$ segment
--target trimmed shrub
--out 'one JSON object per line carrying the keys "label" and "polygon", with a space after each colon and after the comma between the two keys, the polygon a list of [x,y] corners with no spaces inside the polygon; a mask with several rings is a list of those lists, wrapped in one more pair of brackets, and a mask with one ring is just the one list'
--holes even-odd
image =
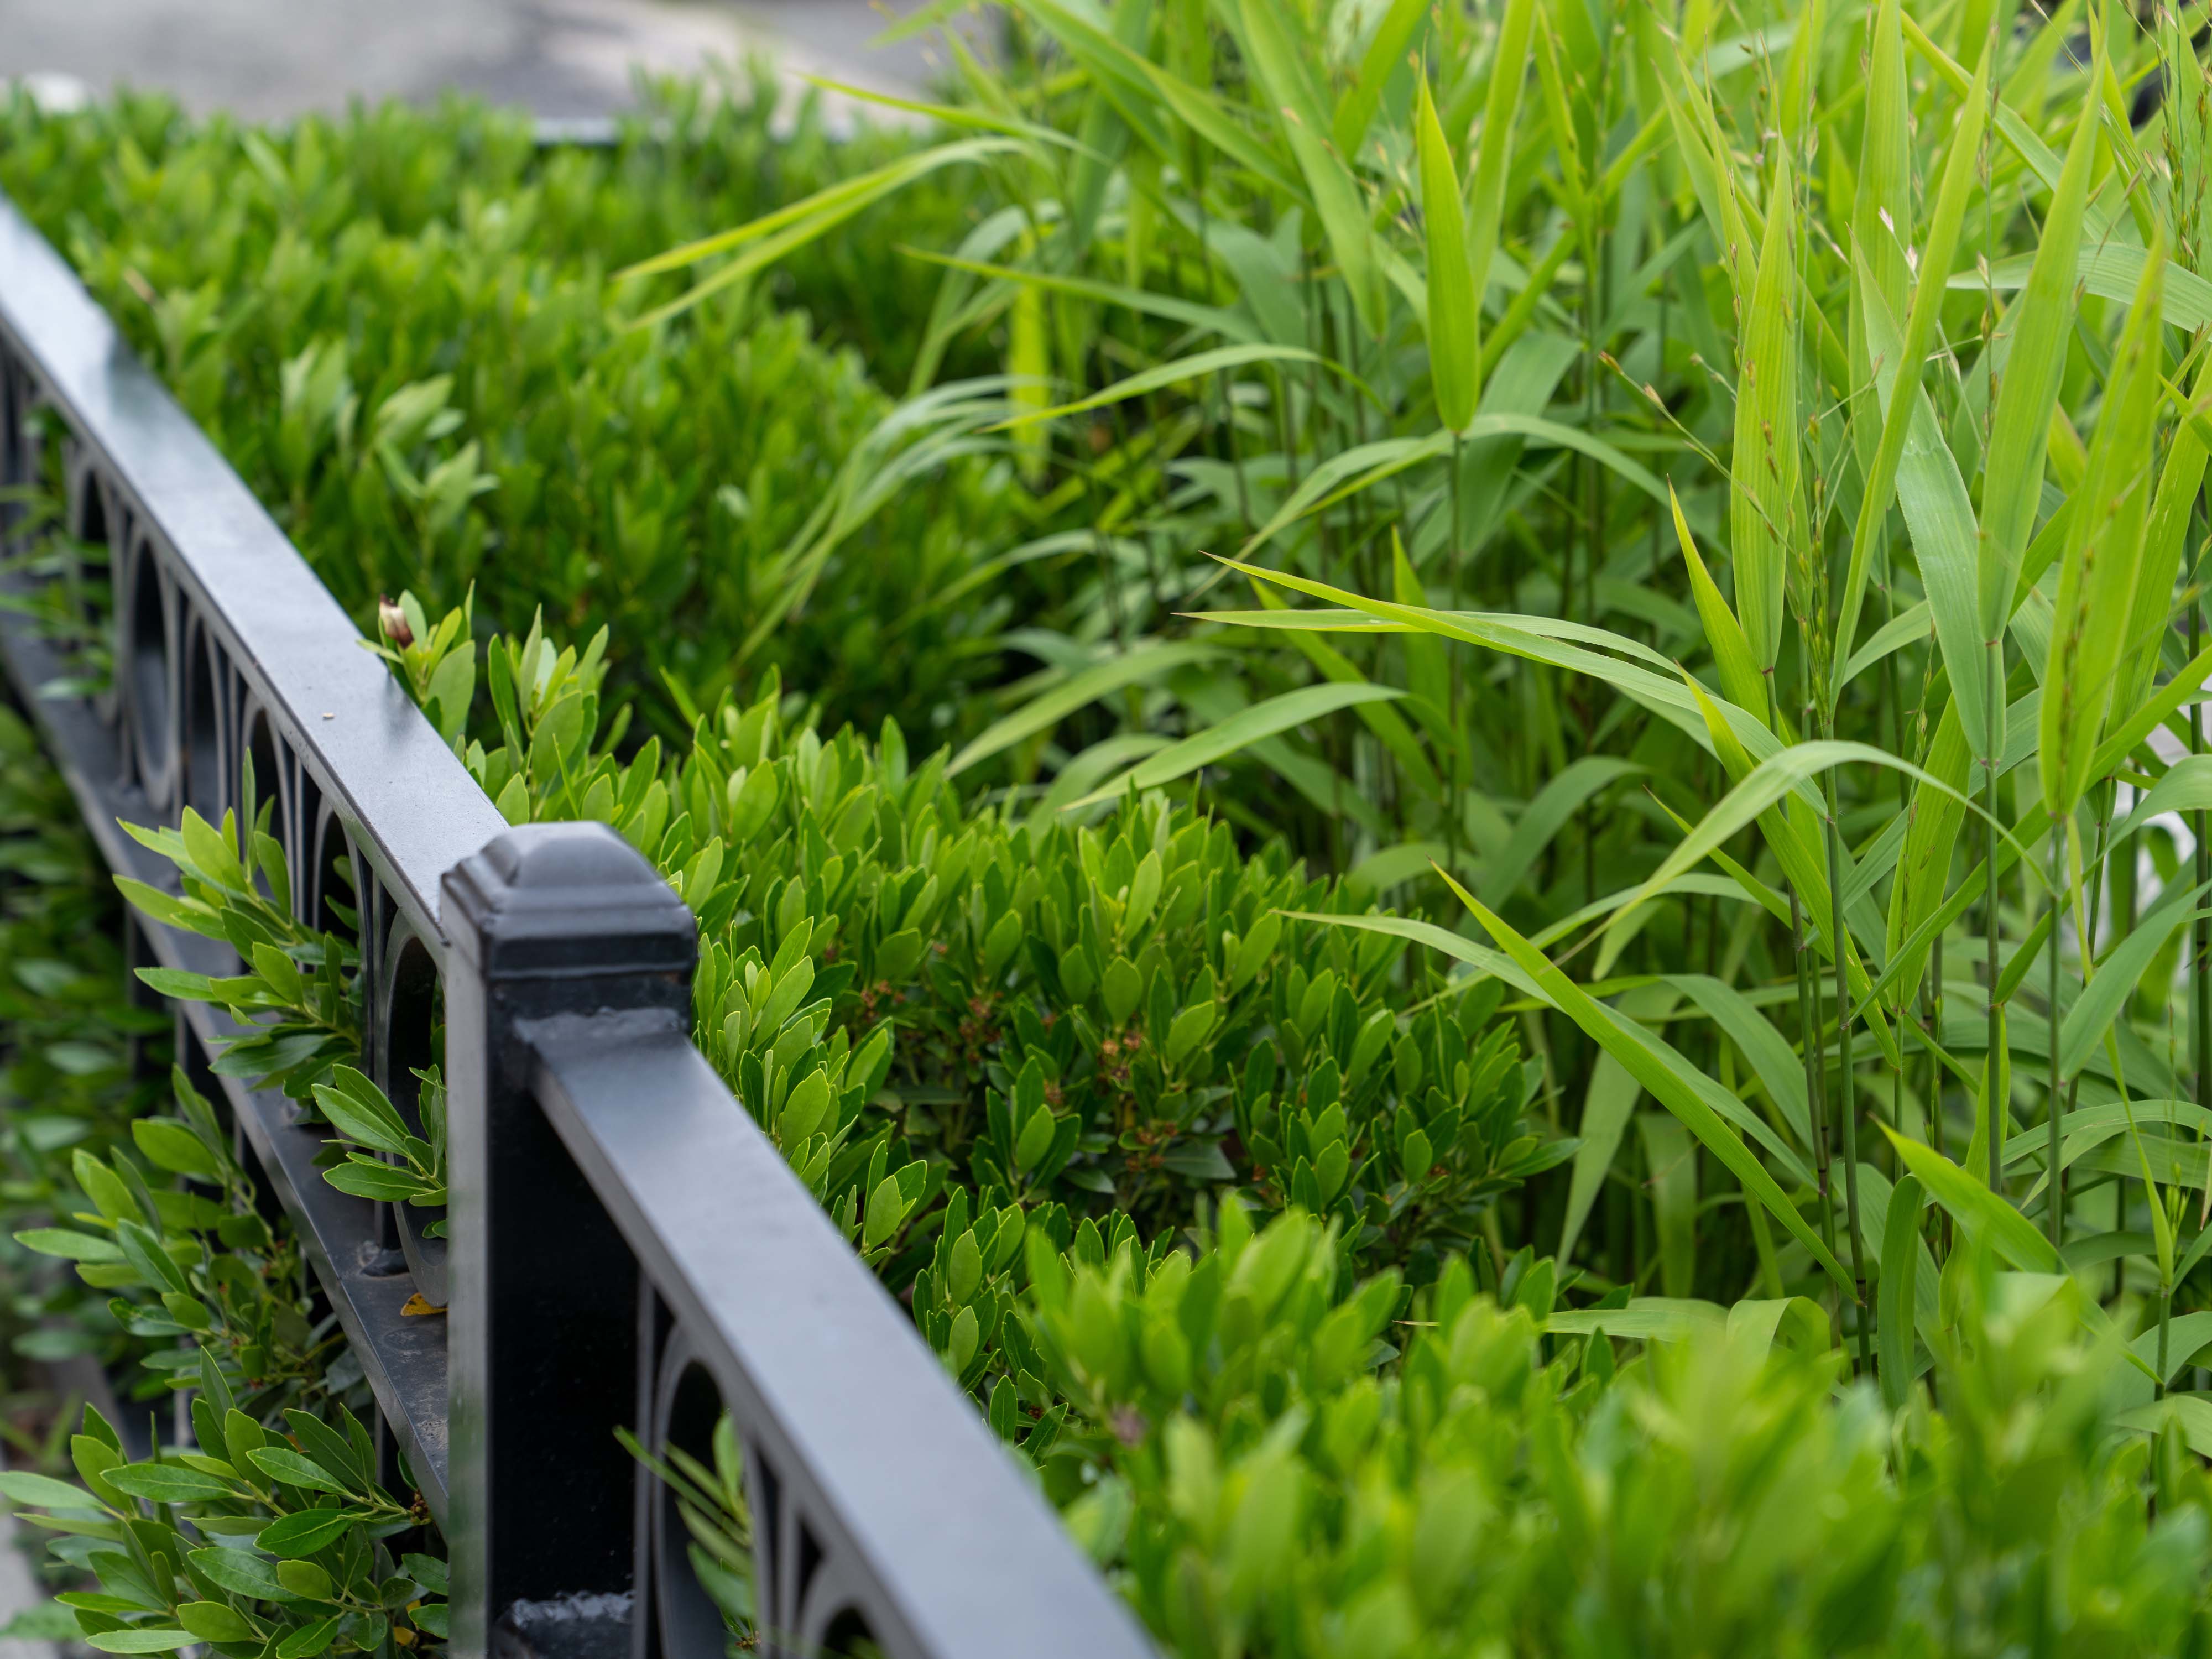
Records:
{"label": "trimmed shrub", "polygon": [[1994,1273],[1985,1252],[1954,1256],[1933,1373],[1893,1414],[1869,1383],[1844,1384],[1824,1327],[1802,1348],[1721,1311],[1622,1363],[1605,1334],[1556,1335],[1548,1268],[1522,1273],[1494,1298],[1456,1259],[1400,1320],[1393,1277],[1347,1283],[1333,1231],[1294,1212],[1259,1230],[1232,1203],[1212,1248],[1150,1258],[1127,1246],[1106,1260],[1032,1249],[1032,1288],[1023,1306],[1060,1388],[1080,1405],[1092,1482],[1073,1490],[1068,1520],[1176,1655],[1415,1656],[2203,1654],[2212,1644],[2212,1488],[2177,1427],[2150,1438],[2115,1433],[2133,1386],[2117,1344],[2082,1334],[2087,1300],[2071,1281]]}
{"label": "trimmed shrub", "polygon": [[[472,592],[490,617],[526,617],[540,605],[579,634],[610,622],[626,645],[617,678],[647,716],[678,731],[689,701],[709,707],[732,675],[781,665],[821,690],[837,714],[875,722],[889,712],[950,730],[1010,608],[995,587],[967,580],[1025,509],[1018,483],[971,434],[999,405],[948,398],[896,420],[854,349],[824,349],[804,312],[775,310],[758,288],[650,329],[623,322],[656,288],[610,283],[609,268],[718,222],[738,203],[755,211],[898,151],[896,137],[831,143],[811,126],[769,167],[769,110],[714,103],[672,93],[611,153],[537,150],[524,124],[464,105],[427,114],[393,106],[270,133],[217,122],[191,128],[163,104],[133,100],[83,116],[44,117],[23,97],[0,107],[0,182],[51,236],[357,619],[371,621],[378,598],[411,586],[442,609]],[[912,347],[886,339],[902,282],[882,225],[860,224],[774,285],[830,315],[831,333],[895,361]],[[935,225],[963,211],[950,194],[926,192],[902,208]]]}
{"label": "trimmed shrub", "polygon": [[1417,1282],[1492,1224],[1495,1199],[1573,1150],[1528,1118],[1540,1068],[1523,1061],[1494,981],[1462,988],[1404,960],[1405,939],[1321,924],[1352,902],[1269,846],[1246,856],[1225,827],[1157,793],[1076,815],[965,804],[945,780],[945,754],[915,762],[895,720],[875,743],[787,722],[776,683],[749,703],[727,695],[674,755],[650,738],[626,761],[600,720],[604,647],[558,648],[541,633],[489,642],[481,678],[499,742],[466,737],[479,680],[470,631],[458,616],[434,627],[410,596],[401,605],[409,646],[389,653],[509,821],[582,817],[610,823],[655,862],[700,918],[703,952],[694,1000],[700,1045],[847,1232],[914,1306],[925,1331],[971,1387],[989,1385],[1004,1305],[991,1299],[1028,1226],[1065,1245],[1085,1224],[1168,1240],[1231,1188],[1335,1219],[1351,1261],[1403,1265]]}

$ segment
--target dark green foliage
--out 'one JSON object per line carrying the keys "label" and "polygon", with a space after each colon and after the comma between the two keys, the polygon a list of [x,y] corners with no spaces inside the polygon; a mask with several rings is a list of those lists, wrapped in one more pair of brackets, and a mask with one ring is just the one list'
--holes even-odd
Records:
{"label": "dark green foliage", "polygon": [[[43,117],[23,98],[0,106],[0,184],[52,238],[356,617],[368,621],[379,596],[412,586],[441,610],[474,591],[485,615],[520,620],[541,605],[580,634],[611,622],[627,645],[617,681],[665,724],[674,720],[664,674],[708,706],[732,672],[783,665],[852,717],[951,726],[1009,605],[996,588],[963,582],[1021,520],[1025,497],[969,433],[998,406],[947,405],[892,428],[863,361],[890,367],[914,349],[896,299],[913,284],[867,217],[767,287],[817,313],[844,349],[824,349],[805,310],[776,310],[762,287],[649,330],[622,322],[657,292],[652,283],[611,285],[608,270],[739,214],[762,210],[897,151],[905,140],[879,136],[842,146],[803,123],[801,140],[778,151],[766,136],[770,112],[672,92],[611,153],[538,150],[518,120],[463,105],[426,114],[394,106],[267,133],[217,121],[195,128],[162,104],[131,100],[79,117]],[[906,204],[947,234],[964,210],[949,189]]]}
{"label": "dark green foliage", "polygon": [[362,1423],[341,1406],[325,1418],[298,1409],[266,1421],[238,1409],[218,1369],[208,1364],[198,1377],[191,1412],[200,1449],[132,1462],[112,1427],[90,1408],[70,1451],[84,1490],[35,1473],[0,1473],[0,1492],[48,1512],[23,1517],[56,1534],[48,1551],[91,1577],[99,1589],[64,1593],[87,1645],[103,1652],[147,1655],[200,1644],[227,1659],[312,1659],[325,1653],[386,1653],[447,1634],[446,1565],[434,1556],[396,1553],[387,1542],[419,1528],[428,1517],[418,1499],[402,1503],[375,1482],[373,1442]]}
{"label": "dark green foliage", "polygon": [[[105,1158],[80,1150],[74,1159],[72,1180],[91,1206],[63,1218],[66,1224],[17,1233],[17,1242],[40,1254],[75,1261],[78,1276],[94,1288],[127,1292],[109,1304],[117,1321],[133,1335],[151,1342],[141,1363],[174,1389],[198,1388],[210,1364],[222,1374],[226,1388],[258,1416],[345,1389],[357,1375],[331,1316],[313,1321],[302,1285],[303,1265],[288,1229],[275,1229],[257,1212],[252,1180],[233,1156],[229,1135],[179,1071],[173,1078],[178,1116],[141,1118],[131,1126],[136,1158],[119,1151]],[[170,1175],[217,1189],[213,1198],[165,1177]]]}

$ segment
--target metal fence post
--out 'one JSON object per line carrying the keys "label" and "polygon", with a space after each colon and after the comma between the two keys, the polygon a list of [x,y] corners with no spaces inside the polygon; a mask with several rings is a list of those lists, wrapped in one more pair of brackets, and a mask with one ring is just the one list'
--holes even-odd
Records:
{"label": "metal fence post", "polygon": [[499,836],[443,878],[443,924],[451,946],[445,988],[451,1213],[449,1546],[452,1551],[453,1650],[464,1655],[518,1651],[626,1654],[634,1565],[634,1465],[612,1433],[635,1416],[639,1288],[636,1260],[533,1098],[527,1023],[566,1015],[690,1020],[690,980],[697,953],[696,921],[651,866],[606,825],[584,823],[522,826]]}

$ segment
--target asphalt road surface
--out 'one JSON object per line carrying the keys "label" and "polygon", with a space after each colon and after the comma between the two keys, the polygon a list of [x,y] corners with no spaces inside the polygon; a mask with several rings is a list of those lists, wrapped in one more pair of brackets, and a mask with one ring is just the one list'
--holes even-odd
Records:
{"label": "asphalt road surface", "polygon": [[919,41],[873,50],[866,44],[889,20],[866,0],[0,0],[0,79],[26,79],[42,96],[67,101],[119,84],[167,89],[196,113],[226,108],[248,118],[277,119],[307,110],[342,109],[351,98],[425,100],[449,88],[530,107],[550,119],[605,117],[630,102],[633,70],[691,74],[765,52],[788,73],[811,72],[912,97],[933,79],[934,54]]}

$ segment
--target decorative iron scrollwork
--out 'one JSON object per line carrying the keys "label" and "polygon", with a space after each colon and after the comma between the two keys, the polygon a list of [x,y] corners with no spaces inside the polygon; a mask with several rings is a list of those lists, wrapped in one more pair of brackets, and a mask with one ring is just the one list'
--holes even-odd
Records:
{"label": "decorative iron scrollwork", "polygon": [[[744,1473],[738,1521],[751,1547],[749,1563],[712,1562],[728,1600],[734,1580],[751,1599],[750,1629],[736,1632],[773,1659],[857,1659],[880,1650],[859,1602],[866,1577],[820,1542],[830,1532],[811,1523],[797,1495],[801,1486],[776,1468],[760,1437],[748,1432],[740,1413],[731,1413]],[[693,1556],[702,1548],[684,1519],[684,1505],[672,1488],[642,1462],[639,1470],[639,1512],[648,1518],[641,1542],[641,1582],[649,1601],[649,1624],[641,1627],[632,1650],[671,1656],[712,1654],[725,1644],[724,1607],[702,1583]],[[647,1449],[655,1462],[664,1463],[673,1449],[709,1471],[718,1466],[713,1441],[734,1389],[726,1393],[709,1356],[661,1311],[653,1322],[665,1330],[653,1358]]]}

